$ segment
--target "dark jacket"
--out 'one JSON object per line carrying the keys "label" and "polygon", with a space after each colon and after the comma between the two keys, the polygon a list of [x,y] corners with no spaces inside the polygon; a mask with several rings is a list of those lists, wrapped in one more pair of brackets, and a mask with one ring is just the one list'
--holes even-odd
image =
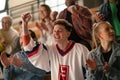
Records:
{"label": "dark jacket", "polygon": [[[101,5],[99,9],[99,12],[104,15],[105,19],[105,21],[109,21],[112,25],[112,16],[110,7],[110,3],[109,0],[108,1]],[[120,23],[120,1],[119,0],[116,2],[117,10],[118,10],[117,15]]]}

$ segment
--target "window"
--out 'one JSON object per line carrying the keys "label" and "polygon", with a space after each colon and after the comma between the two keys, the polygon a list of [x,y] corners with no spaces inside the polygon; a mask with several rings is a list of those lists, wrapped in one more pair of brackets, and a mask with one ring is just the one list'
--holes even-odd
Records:
{"label": "window", "polygon": [[51,7],[52,11],[57,11],[59,12],[67,7],[65,5],[65,0],[46,0],[45,3],[49,5]]}
{"label": "window", "polygon": [[0,8],[0,30],[2,28],[1,21],[2,17],[6,15],[7,15],[6,8],[6,1],[8,0],[1,0],[0,5],[1,5]]}
{"label": "window", "polygon": [[0,5],[0,11],[3,11],[5,8],[6,4],[6,0],[1,0]]}

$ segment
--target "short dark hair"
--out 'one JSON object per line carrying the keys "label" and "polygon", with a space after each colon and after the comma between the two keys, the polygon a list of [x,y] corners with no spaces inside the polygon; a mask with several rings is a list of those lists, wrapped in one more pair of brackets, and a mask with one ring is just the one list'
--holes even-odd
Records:
{"label": "short dark hair", "polygon": [[57,25],[63,25],[67,31],[71,32],[73,28],[72,24],[67,21],[68,20],[62,19],[58,19],[54,22],[54,26]]}

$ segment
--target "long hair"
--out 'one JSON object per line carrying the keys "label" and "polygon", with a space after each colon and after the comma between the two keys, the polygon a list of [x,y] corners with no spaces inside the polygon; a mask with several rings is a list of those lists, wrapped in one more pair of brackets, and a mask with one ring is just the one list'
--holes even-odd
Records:
{"label": "long hair", "polygon": [[48,16],[49,17],[50,17],[51,9],[47,4],[41,4],[40,7],[44,7],[46,9]]}
{"label": "long hair", "polygon": [[107,24],[111,26],[111,24],[107,21],[100,21],[100,22],[93,24],[92,35],[92,49],[96,49],[100,44],[100,41],[98,37],[97,36],[99,32],[100,26],[103,24]]}

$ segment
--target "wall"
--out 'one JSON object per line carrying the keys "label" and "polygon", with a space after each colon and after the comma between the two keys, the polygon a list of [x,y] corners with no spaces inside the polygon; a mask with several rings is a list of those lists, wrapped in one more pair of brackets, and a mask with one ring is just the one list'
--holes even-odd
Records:
{"label": "wall", "polygon": [[36,1],[34,0],[9,0],[9,8],[15,7],[22,4],[32,1]]}

